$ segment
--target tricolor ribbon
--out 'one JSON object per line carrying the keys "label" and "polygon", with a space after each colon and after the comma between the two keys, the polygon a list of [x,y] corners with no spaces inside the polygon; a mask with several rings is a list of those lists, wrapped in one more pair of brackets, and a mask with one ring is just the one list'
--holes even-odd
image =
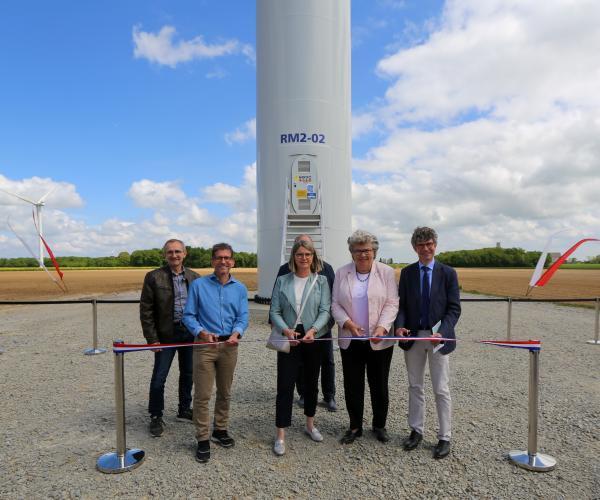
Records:
{"label": "tricolor ribbon", "polygon": [[182,347],[190,347],[206,345],[215,345],[222,342],[189,343],[176,343],[154,344],[128,344],[117,342],[113,342],[113,352],[118,353],[133,352],[138,351],[151,350],[174,349]]}
{"label": "tricolor ribbon", "polygon": [[512,348],[527,349],[531,351],[541,351],[541,340],[508,340],[504,341],[492,340],[480,340],[479,343],[501,347]]}
{"label": "tricolor ribbon", "polygon": [[[218,341],[216,342],[171,343],[157,344],[129,344],[118,342],[113,342],[113,353],[119,353],[164,349],[174,349],[182,347],[192,347],[213,346],[226,343],[226,341]],[[366,341],[375,339],[386,340],[444,342],[457,342],[458,339],[443,338],[437,337],[339,337],[337,338],[322,338],[314,339],[314,341],[334,341],[339,339],[362,340]],[[541,349],[541,340],[513,340],[509,341],[495,340],[482,340],[475,342],[502,347],[506,347],[526,349],[536,351]],[[247,340],[239,339],[238,343],[264,342],[264,339],[257,339]],[[289,341],[287,338],[282,338],[281,342]]]}

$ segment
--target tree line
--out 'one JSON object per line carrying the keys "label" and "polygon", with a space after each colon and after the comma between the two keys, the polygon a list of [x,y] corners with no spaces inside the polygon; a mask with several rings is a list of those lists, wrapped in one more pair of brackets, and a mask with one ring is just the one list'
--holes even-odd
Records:
{"label": "tree line", "polygon": [[[121,251],[117,256],[97,257],[65,256],[56,258],[61,267],[72,267],[76,268],[91,267],[158,267],[166,264],[163,254],[162,249],[158,248],[143,250],[136,250],[130,253]],[[185,265],[192,268],[211,268],[211,248],[193,247],[186,247],[187,253]],[[10,267],[35,268],[39,265],[37,260],[33,258],[0,258],[0,267]],[[257,254],[248,252],[235,252],[236,267],[257,267]],[[51,268],[53,262],[47,257],[44,264]]]}
{"label": "tree line", "polygon": [[[444,252],[436,255],[436,259],[453,267],[524,267],[534,268],[541,254],[539,251],[529,251],[519,248],[501,248],[493,247],[473,250],[463,250]],[[131,253],[121,252],[118,256],[98,257],[88,257],[72,256],[56,257],[61,267],[158,267],[165,264],[162,249],[155,248],[147,250],[136,250]],[[193,268],[211,268],[211,249],[199,247],[186,247],[187,251],[186,266]],[[31,258],[0,258],[0,267],[7,267],[34,268],[38,267],[38,260]],[[253,268],[257,267],[257,253],[245,252],[235,252],[236,267],[246,267]],[[586,263],[600,263],[600,255],[587,259]],[[393,259],[379,258],[382,262],[393,264]],[[46,257],[45,262],[47,267],[53,266],[51,260]],[[550,256],[547,256],[545,266],[550,265]]]}
{"label": "tree line", "polygon": [[[520,267],[531,268],[535,267],[542,253],[538,251],[529,251],[519,248],[504,248],[493,247],[471,250],[464,250],[443,252],[435,256],[437,260],[453,267]],[[545,264],[546,266],[550,264],[550,256],[547,256]]]}

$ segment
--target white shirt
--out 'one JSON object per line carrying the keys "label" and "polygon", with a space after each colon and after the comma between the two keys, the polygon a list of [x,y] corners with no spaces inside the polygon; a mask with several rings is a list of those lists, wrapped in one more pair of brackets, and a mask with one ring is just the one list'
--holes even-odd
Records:
{"label": "white shirt", "polygon": [[352,290],[352,302],[353,322],[360,326],[364,330],[363,335],[369,335],[369,321],[368,298],[367,292],[370,273],[363,274],[356,272]]}
{"label": "white shirt", "polygon": [[[294,275],[294,285],[296,313],[300,311],[303,293],[308,280],[309,276],[303,278],[296,275]],[[301,321],[299,318],[298,322],[301,323]]]}

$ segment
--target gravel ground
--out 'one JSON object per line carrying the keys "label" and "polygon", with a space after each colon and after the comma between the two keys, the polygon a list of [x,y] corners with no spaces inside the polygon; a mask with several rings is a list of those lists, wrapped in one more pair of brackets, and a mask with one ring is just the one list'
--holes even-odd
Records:
{"label": "gravel ground", "polygon": [[[429,383],[427,395],[427,429],[423,444],[410,454],[402,450],[401,441],[407,434],[407,383],[402,353],[396,347],[390,379],[391,403],[387,428],[393,439],[385,446],[368,433],[352,445],[344,447],[337,442],[347,426],[339,352],[335,352],[340,412],[330,413],[320,407],[315,418],[325,442],[315,444],[302,434],[303,414],[295,408],[292,428],[288,431],[286,456],[276,458],[271,451],[274,427],[275,353],[264,348],[263,342],[246,343],[241,349],[234,383],[230,430],[237,446],[229,451],[213,446],[209,464],[199,464],[194,460],[195,443],[192,423],[176,421],[176,372],[169,377],[166,393],[166,433],[158,440],[148,434],[147,395],[152,366],[151,352],[128,353],[125,358],[127,445],[145,450],[146,462],[130,473],[109,476],[95,470],[96,457],[115,448],[113,377],[113,355],[83,356],[82,351],[91,345],[91,305],[70,305],[3,307],[0,311],[0,368],[2,416],[0,430],[0,498],[215,497],[309,497],[338,498],[374,497],[463,498],[600,498],[600,348],[584,343],[593,336],[594,311],[547,304],[513,304],[513,334],[514,339],[539,338],[543,340],[540,367],[539,451],[555,457],[559,463],[553,472],[535,473],[516,467],[507,460],[507,451],[527,448],[527,405],[529,352],[476,344],[473,340],[503,338],[506,332],[506,304],[465,303],[458,331],[461,342],[451,359],[451,383],[454,406],[453,447],[450,457],[436,462],[431,457],[436,421]],[[99,305],[100,344],[106,347],[119,336],[129,342],[142,342],[136,305]],[[246,340],[265,339],[268,332],[265,307],[252,304],[251,322]],[[370,429],[370,409],[365,410],[365,429]]]}

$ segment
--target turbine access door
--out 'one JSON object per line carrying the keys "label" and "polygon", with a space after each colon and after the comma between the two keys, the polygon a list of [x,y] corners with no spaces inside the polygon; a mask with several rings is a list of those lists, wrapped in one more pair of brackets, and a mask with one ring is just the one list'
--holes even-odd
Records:
{"label": "turbine access door", "polygon": [[318,179],[316,156],[301,155],[293,161],[292,167],[290,189],[290,199],[287,211],[284,244],[284,248],[282,253],[283,261],[286,262],[289,258],[294,239],[301,234],[310,234],[318,254],[322,256],[324,251],[324,245],[322,229],[322,205],[320,197],[320,187]]}
{"label": "turbine access door", "polygon": [[315,162],[313,158],[304,156],[294,161],[292,167],[291,199],[292,205],[292,212],[299,213],[314,213],[317,207],[318,187],[318,182]]}

